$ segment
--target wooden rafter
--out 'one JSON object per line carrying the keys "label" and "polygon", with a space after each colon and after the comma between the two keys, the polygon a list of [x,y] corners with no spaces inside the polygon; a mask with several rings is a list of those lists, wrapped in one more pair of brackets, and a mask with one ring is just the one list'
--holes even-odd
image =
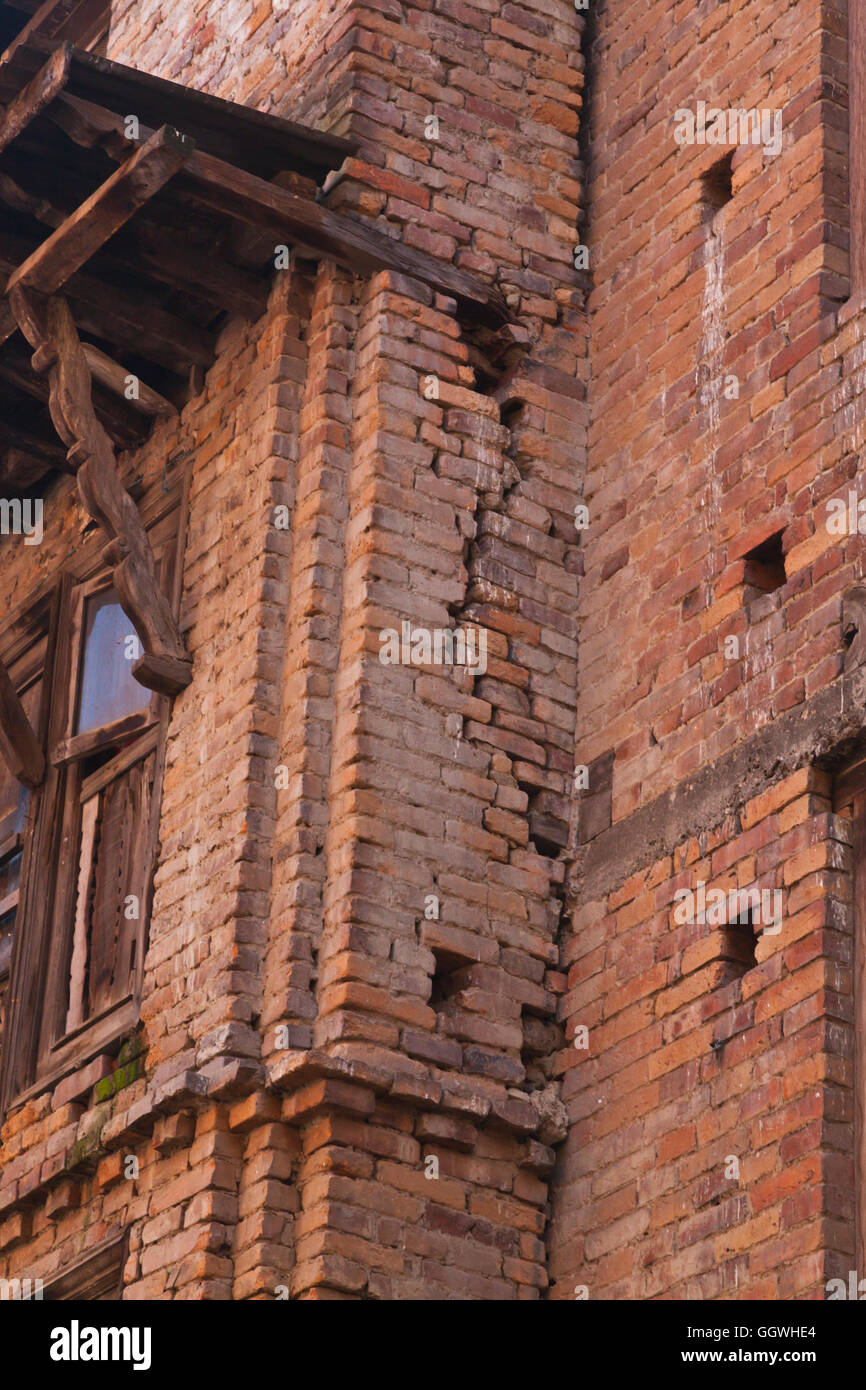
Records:
{"label": "wooden rafter", "polygon": [[[132,447],[140,443],[147,432],[140,415],[132,409],[132,403],[100,390],[94,389],[94,401],[99,417],[119,447]],[[7,383],[30,398],[45,405],[49,404],[50,388],[46,379],[32,371],[29,358],[24,351],[18,352],[10,345],[0,355],[0,383]]]}
{"label": "wooden rafter", "polygon": [[[14,288],[29,289],[48,295],[54,294],[91,258],[100,247],[167,183],[191,157],[193,143],[168,127],[162,127],[109,177],[10,277],[6,287],[7,302]],[[0,342],[5,341],[15,329],[15,319],[7,304],[5,311],[0,317]]]}
{"label": "wooden rafter", "polygon": [[65,453],[60,445],[44,438],[37,438],[25,429],[14,425],[5,425],[3,429],[3,449],[34,455],[34,463],[40,463],[42,472],[51,467],[64,470],[66,466]]}
{"label": "wooden rafter", "polygon": [[[122,246],[116,241],[103,261],[105,268],[135,280],[144,272],[172,288],[186,292],[219,310],[225,310],[255,321],[266,309],[269,287],[262,278],[223,259],[210,247],[206,257],[143,217],[130,224]],[[7,171],[0,171],[0,202],[54,229],[63,225],[66,216],[46,198],[27,192]],[[22,243],[20,238],[0,232],[0,245],[9,250]],[[208,345],[206,361],[212,358],[212,348]],[[188,330],[182,324],[180,337]]]}
{"label": "wooden rafter", "polygon": [[[321,181],[329,171],[339,167],[347,157],[357,152],[357,143],[206,93],[74,48],[66,89],[74,96],[81,97],[111,112],[135,112],[142,124],[154,128],[166,122],[188,133],[197,145],[268,178],[283,168],[294,168]],[[36,36],[29,44],[21,45],[0,71],[0,102],[7,101],[38,69],[57,43]]]}
{"label": "wooden rafter", "polygon": [[169,401],[142,381],[138,380],[136,396],[128,397],[126,391],[129,375],[127,370],[94,345],[83,342],[82,347],[92,377],[117,395],[129,400],[131,405],[145,415],[160,417],[177,415],[177,408]]}
{"label": "wooden rafter", "polygon": [[45,770],[45,756],[4,663],[0,659],[0,751],[13,775],[24,785],[32,789],[41,785]]}
{"label": "wooden rafter", "polygon": [[481,280],[431,256],[411,248],[368,225],[296,195],[201,152],[196,152],[186,165],[183,183],[194,188],[198,203],[273,233],[277,241],[293,242],[301,252],[317,260],[326,255],[352,271],[367,273],[392,268],[456,299],[463,312],[475,318],[498,325],[508,317],[506,304],[498,291]]}
{"label": "wooden rafter", "polygon": [[17,97],[7,108],[0,121],[0,153],[57,97],[65,86],[68,79],[73,46],[65,44],[55,52]]}
{"label": "wooden rafter", "polygon": [[[209,367],[214,360],[215,348],[212,334],[162,308],[149,297],[133,288],[122,288],[121,263],[110,257],[105,261],[117,275],[107,284],[95,274],[83,270],[74,275],[64,287],[64,294],[73,306],[77,323],[83,332],[113,341],[134,344],[139,354],[183,376],[192,364]],[[4,254],[26,257],[29,249],[26,242],[3,231],[0,235],[0,272],[14,274],[15,265]]]}
{"label": "wooden rafter", "polygon": [[191,665],[169,605],[158,583],[152,549],[135,504],[120,482],[111,440],[97,418],[92,402],[90,370],[68,305],[62,296],[43,297],[18,284],[10,292],[10,302],[19,327],[34,349],[33,368],[49,377],[51,415],[60,438],[68,447],[68,459],[76,473],[80,497],[87,512],[98,522],[109,539],[105,557],[112,566],[114,586],[145,650],[132,669],[141,685],[173,695],[190,683]]}

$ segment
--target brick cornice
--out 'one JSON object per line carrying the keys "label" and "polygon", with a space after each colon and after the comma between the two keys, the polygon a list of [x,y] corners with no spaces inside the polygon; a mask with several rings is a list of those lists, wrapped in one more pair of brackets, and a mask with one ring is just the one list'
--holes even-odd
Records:
{"label": "brick cornice", "polygon": [[597,835],[578,849],[572,874],[574,891],[585,902],[595,901],[621,885],[635,871],[668,853],[690,836],[713,829],[768,785],[811,763],[833,768],[849,755],[866,736],[866,668],[860,668],[837,679],[810,700],[784,714],[737,745],[721,759]]}

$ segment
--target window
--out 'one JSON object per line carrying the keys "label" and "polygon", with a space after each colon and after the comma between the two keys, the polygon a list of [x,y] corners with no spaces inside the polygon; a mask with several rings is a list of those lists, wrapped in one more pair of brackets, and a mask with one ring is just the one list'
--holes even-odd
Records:
{"label": "window", "polygon": [[[28,797],[0,759],[0,1011],[3,1108],[46,1087],[99,1054],[117,1048],[137,1024],[158,824],[158,801],[169,700],[142,687],[132,673],[142,648],[107,572],[98,569],[100,546],[75,561],[81,578],[65,573],[27,615],[0,631],[0,653],[46,756],[45,780]],[[149,530],[161,583],[169,585],[180,539],[178,496],[160,493],[161,511]]]}
{"label": "window", "polygon": [[[0,1112],[47,1088],[99,1055],[116,1053],[138,1023],[157,844],[159,803],[171,700],[144,688],[132,674],[142,649],[105,564],[105,537],[98,530],[83,539],[62,572],[38,582],[27,604],[0,622],[0,656],[46,760],[44,776],[27,798],[0,758],[0,985],[5,997],[5,1017],[0,1044]],[[137,498],[156,564],[157,578],[175,613],[180,605],[180,561],[185,541],[187,469],[180,465],[153,478]],[[0,740],[14,766],[16,749],[7,729]]]}
{"label": "window", "polygon": [[136,1022],[135,1000],[143,963],[144,927],[152,863],[151,830],[161,699],[137,683],[131,671],[142,647],[112,585],[102,575],[72,590],[66,604],[70,659],[66,684],[54,688],[55,713],[63,733],[48,752],[57,781],[54,808],[43,807],[43,816],[53,815],[60,851],[46,927],[51,946],[37,1055],[37,1073],[51,1077],[92,1050],[91,1029],[102,1039]]}
{"label": "window", "polygon": [[141,653],[138,641],[113,589],[109,587],[91,595],[85,602],[80,687],[76,704],[75,734],[85,734],[141,712],[147,708],[150,698],[149,692],[136,681],[132,674],[132,663]]}

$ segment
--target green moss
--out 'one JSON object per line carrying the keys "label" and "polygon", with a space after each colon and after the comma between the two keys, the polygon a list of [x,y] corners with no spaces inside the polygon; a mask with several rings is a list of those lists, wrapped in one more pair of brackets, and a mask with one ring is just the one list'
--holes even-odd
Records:
{"label": "green moss", "polygon": [[118,1058],[119,1065],[122,1067],[140,1057],[146,1049],[146,1044],[143,1031],[139,1030],[128,1038],[121,1047]]}
{"label": "green moss", "polygon": [[96,1084],[95,1093],[97,1102],[107,1101],[145,1074],[143,1054],[134,1059],[119,1067],[109,1076],[104,1078]]}

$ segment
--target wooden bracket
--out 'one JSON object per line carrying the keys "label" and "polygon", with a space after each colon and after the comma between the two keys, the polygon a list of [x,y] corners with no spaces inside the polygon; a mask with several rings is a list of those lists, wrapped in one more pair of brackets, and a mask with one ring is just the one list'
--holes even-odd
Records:
{"label": "wooden bracket", "polygon": [[102,528],[108,538],[107,556],[112,566],[113,581],[123,606],[145,650],[132,669],[140,684],[164,694],[177,694],[191,680],[191,662],[169,605],[159,585],[153,553],[136,505],[121,483],[112,442],[96,415],[92,400],[92,378],[69,306],[62,296],[45,297],[19,285],[10,290],[9,301],[21,331],[34,349],[33,368],[49,377],[50,411],[58,435],[67,447],[69,463],[76,474],[80,497],[87,512]]}
{"label": "wooden bracket", "polygon": [[11,772],[22,784],[31,789],[37,788],[43,780],[45,769],[45,760],[43,752],[4,663],[0,660],[0,750]]}
{"label": "wooden bracket", "polygon": [[194,142],[165,125],[143,144],[15,270],[7,281],[5,293],[8,304],[0,306],[0,342],[5,342],[15,330],[15,317],[11,305],[11,293],[14,288],[31,289],[46,295],[54,294],[144,206],[148,203],[191,158]]}

